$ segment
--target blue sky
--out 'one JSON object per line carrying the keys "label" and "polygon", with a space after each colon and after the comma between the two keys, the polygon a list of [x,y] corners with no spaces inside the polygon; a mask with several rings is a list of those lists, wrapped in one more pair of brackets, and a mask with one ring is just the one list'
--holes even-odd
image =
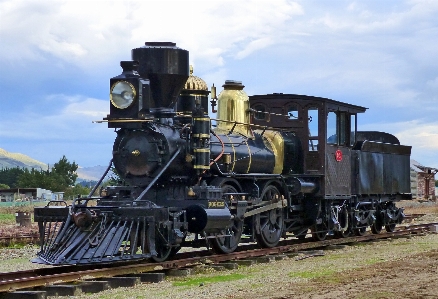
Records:
{"label": "blue sky", "polygon": [[171,41],[190,52],[190,60],[196,75],[204,79],[209,85],[221,86],[226,79],[242,81],[248,94],[263,94],[277,92],[322,96],[370,108],[358,118],[359,129],[384,131],[396,135],[404,145],[413,145],[412,157],[424,165],[438,168],[438,17],[438,1],[431,0],[341,1],[310,0],[302,1],[273,0],[221,1],[126,1],[0,0],[0,147],[10,152],[19,152],[46,163],[56,163],[62,155],[84,167],[109,164],[115,133],[104,124],[93,124],[92,120],[101,120],[109,111],[109,78],[120,74],[119,60],[130,60],[130,49],[144,45],[145,41]]}

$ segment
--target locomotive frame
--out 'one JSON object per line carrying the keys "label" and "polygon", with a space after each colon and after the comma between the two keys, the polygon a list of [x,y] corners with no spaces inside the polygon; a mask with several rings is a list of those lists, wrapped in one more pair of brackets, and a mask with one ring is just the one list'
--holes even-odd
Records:
{"label": "locomotive frame", "polygon": [[[391,231],[404,219],[403,209],[395,206],[396,201],[410,198],[409,162],[411,147],[401,145],[396,137],[388,133],[357,130],[357,119],[367,108],[325,98],[291,94],[274,94],[247,96],[241,82],[228,80],[223,84],[224,89],[216,98],[216,89],[212,87],[211,106],[213,112],[217,111],[216,125],[212,126],[208,111],[208,89],[202,79],[189,74],[188,51],[179,48],[173,43],[152,43],[132,50],[132,61],[121,61],[122,74],[110,79],[110,113],[105,120],[117,133],[113,148],[113,157],[105,173],[87,198],[76,198],[70,206],[51,201],[46,207],[35,207],[35,220],[40,225],[41,249],[34,262],[53,264],[86,264],[150,258],[156,261],[163,261],[174,256],[182,246],[205,246],[219,253],[230,253],[237,249],[241,242],[256,242],[262,247],[274,247],[283,238],[294,236],[302,240],[310,229],[313,239],[322,240],[329,234],[344,237],[354,234],[363,235],[369,226],[374,234],[384,229]],[[126,185],[110,186],[100,190],[100,196],[92,196],[112,166],[125,181]]]}

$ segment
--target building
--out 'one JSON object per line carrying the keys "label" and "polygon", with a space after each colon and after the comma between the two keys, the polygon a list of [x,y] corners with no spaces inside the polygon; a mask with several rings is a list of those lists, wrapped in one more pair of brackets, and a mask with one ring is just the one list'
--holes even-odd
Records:
{"label": "building", "polygon": [[59,192],[53,193],[52,191],[40,188],[11,188],[9,189],[0,189],[0,202],[26,201],[30,201],[51,200],[55,199],[58,200],[63,200],[63,192]]}
{"label": "building", "polygon": [[410,163],[411,177],[411,190],[413,199],[424,200],[436,200],[435,175],[438,171],[438,168],[427,167],[412,159]]}

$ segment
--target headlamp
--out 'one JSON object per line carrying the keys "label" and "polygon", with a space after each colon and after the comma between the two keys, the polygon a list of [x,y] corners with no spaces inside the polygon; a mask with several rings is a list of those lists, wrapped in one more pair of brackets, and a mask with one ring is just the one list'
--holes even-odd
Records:
{"label": "headlamp", "polygon": [[119,109],[123,109],[127,108],[132,104],[136,97],[136,92],[135,88],[131,83],[124,81],[118,81],[112,85],[110,93],[110,100],[113,105],[117,108]]}

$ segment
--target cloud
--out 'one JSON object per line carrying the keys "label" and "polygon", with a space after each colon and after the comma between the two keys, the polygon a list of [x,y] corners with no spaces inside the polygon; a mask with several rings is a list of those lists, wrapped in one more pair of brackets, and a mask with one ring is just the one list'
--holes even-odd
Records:
{"label": "cloud", "polygon": [[365,125],[397,123],[401,125],[394,130],[416,145],[414,149],[429,149],[430,145],[419,145],[422,138],[408,139],[415,131],[403,130],[403,125],[410,125],[426,132],[434,129],[425,126],[430,123],[434,126],[438,112],[437,99],[438,86],[437,33],[438,1],[416,0],[396,1],[307,1],[302,0],[196,1],[144,1],[2,0],[0,4],[0,69],[0,80],[2,112],[15,117],[15,121],[8,117],[0,119],[0,136],[11,138],[13,132],[36,143],[39,137],[44,142],[62,142],[62,138],[80,143],[90,140],[105,140],[109,134],[105,125],[92,125],[90,121],[102,118],[108,109],[107,99],[109,78],[120,73],[119,60],[130,60],[130,49],[142,46],[147,41],[173,41],[180,47],[190,51],[190,63],[195,66],[195,75],[204,79],[210,87],[213,82],[219,88],[226,79],[242,80],[248,93],[262,94],[275,92],[296,93],[327,97],[371,108],[361,120]]}
{"label": "cloud", "polygon": [[[116,1],[88,1],[86,5],[80,1],[41,1],[7,0],[0,3],[1,27],[9,29],[0,30],[0,36],[5,46],[1,52],[3,59],[23,60],[30,59],[50,59],[45,55],[51,55],[69,63],[74,63],[84,68],[99,65],[104,59],[109,60],[127,53],[126,49],[142,46],[147,40],[172,40],[191,50],[194,59],[205,59],[215,66],[222,66],[223,57],[238,52],[251,52],[261,48],[258,40],[271,40],[270,44],[277,42],[275,35],[292,16],[303,14],[300,4],[283,0],[268,1],[264,0],[238,1]],[[14,49],[21,48],[20,54]]]}
{"label": "cloud", "polygon": [[[22,112],[17,112],[9,117],[4,116],[0,125],[0,136],[11,138],[37,140],[42,142],[53,140],[72,140],[83,141],[88,139],[92,134],[95,139],[94,133],[103,130],[91,122],[95,120],[100,120],[108,114],[109,110],[109,105],[107,101],[79,96],[67,96],[60,94],[47,96],[46,105],[38,105],[39,109],[38,111],[26,109]],[[66,103],[60,111],[50,111],[51,102],[56,101]]]}

